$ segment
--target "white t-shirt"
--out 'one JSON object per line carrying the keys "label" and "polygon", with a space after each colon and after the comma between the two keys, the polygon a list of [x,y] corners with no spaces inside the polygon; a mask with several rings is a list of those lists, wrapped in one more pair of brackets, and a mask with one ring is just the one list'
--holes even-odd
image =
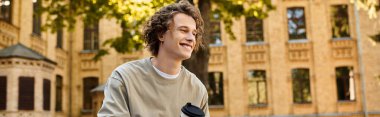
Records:
{"label": "white t-shirt", "polygon": [[152,65],[155,71],[162,77],[168,79],[174,79],[178,77],[180,73],[179,71],[177,74],[173,75],[168,74],[163,72],[158,69],[153,65]]}

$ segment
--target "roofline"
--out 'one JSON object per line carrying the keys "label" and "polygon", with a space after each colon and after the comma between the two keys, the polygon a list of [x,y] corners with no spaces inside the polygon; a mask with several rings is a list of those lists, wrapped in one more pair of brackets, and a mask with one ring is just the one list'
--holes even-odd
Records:
{"label": "roofline", "polygon": [[54,65],[57,65],[57,63],[49,59],[45,58],[41,59],[37,59],[31,58],[20,56],[14,55],[10,55],[12,56],[4,56],[0,57],[0,59],[3,59],[6,58],[4,59],[9,58],[19,58],[31,60],[40,60],[50,63]]}

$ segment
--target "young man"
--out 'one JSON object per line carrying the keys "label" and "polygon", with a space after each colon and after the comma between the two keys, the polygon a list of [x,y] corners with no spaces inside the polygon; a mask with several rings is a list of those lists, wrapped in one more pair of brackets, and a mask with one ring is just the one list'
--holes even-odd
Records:
{"label": "young man", "polygon": [[153,15],[144,28],[144,37],[150,51],[154,57],[147,58],[126,63],[116,68],[111,75],[106,84],[104,92],[105,96],[102,106],[98,113],[98,116],[113,116],[136,117],[179,117],[181,112],[181,107],[185,106],[188,102],[202,109],[206,116],[209,117],[208,102],[208,94],[206,88],[196,76],[181,65],[182,61],[190,58],[192,52],[197,50],[202,44],[201,36],[203,32],[203,21],[198,10],[188,2],[181,1],[164,7]]}

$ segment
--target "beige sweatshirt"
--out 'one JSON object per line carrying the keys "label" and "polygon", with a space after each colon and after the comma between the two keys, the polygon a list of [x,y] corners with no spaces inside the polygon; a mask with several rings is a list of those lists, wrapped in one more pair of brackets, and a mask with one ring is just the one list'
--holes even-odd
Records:
{"label": "beige sweatshirt", "polygon": [[195,75],[182,66],[182,68],[178,77],[174,79],[166,79],[162,77],[155,71],[149,58],[143,59],[126,63],[118,67],[113,71],[106,84],[104,91],[105,98],[104,98],[102,106],[98,112],[98,116],[111,116],[134,117],[180,117],[181,108],[188,102],[191,102],[192,104],[201,108],[205,113],[207,117],[209,117],[208,102],[208,95],[205,87]]}

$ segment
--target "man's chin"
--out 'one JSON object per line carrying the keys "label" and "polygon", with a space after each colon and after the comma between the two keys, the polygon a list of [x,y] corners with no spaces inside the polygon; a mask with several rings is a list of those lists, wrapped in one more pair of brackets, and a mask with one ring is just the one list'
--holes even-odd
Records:
{"label": "man's chin", "polygon": [[187,55],[184,55],[182,56],[183,60],[186,60],[191,58],[191,54]]}
{"label": "man's chin", "polygon": [[192,58],[191,57],[191,55],[187,55],[182,58],[185,60]]}

